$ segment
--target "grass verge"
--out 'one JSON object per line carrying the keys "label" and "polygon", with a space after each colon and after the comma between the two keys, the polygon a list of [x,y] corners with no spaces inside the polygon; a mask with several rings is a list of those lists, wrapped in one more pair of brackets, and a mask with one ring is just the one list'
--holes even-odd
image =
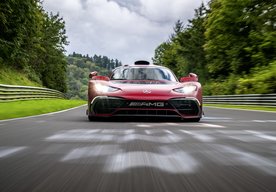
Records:
{"label": "grass verge", "polygon": [[258,106],[240,105],[236,105],[220,104],[204,104],[204,106],[209,107],[217,107],[224,108],[239,109],[254,110],[267,111],[276,112],[276,107],[268,107]]}
{"label": "grass verge", "polygon": [[0,120],[14,118],[23,117],[42,114],[52,112],[63,110],[82,105],[86,103],[86,101],[80,100],[72,100],[54,99],[50,99],[48,100],[36,100],[20,101],[6,102],[0,103]]}

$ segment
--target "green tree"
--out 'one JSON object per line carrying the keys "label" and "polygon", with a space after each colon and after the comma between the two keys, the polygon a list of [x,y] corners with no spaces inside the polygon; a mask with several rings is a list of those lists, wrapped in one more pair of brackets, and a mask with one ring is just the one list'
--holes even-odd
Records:
{"label": "green tree", "polygon": [[276,48],[276,6],[275,2],[268,0],[263,1],[259,0],[211,0],[208,10],[202,4],[195,12],[194,18],[190,20],[185,28],[181,28],[181,22],[177,20],[174,31],[169,40],[160,44],[155,50],[154,63],[160,63],[171,68],[179,76],[189,72],[194,72],[198,74],[201,82],[204,84],[205,93],[210,94],[260,93],[271,93],[275,92],[275,64],[276,56],[275,52]]}
{"label": "green tree", "polygon": [[65,51],[64,46],[68,43],[66,40],[65,22],[57,15],[50,14],[50,15],[43,10],[40,0],[26,0],[22,1],[10,0],[2,0],[0,4],[0,60],[4,65],[8,65],[20,70],[28,75],[30,79],[38,82],[47,87],[59,90],[65,92],[66,90],[66,62],[64,53]]}
{"label": "green tree", "polygon": [[66,70],[67,62],[64,54],[65,50],[64,46],[68,44],[67,39],[64,20],[58,14],[54,15],[52,13],[49,15],[45,13],[45,19],[43,23],[43,31],[45,32],[41,41],[41,45],[44,51],[40,52],[40,57],[42,60],[38,69],[41,76],[42,81],[44,86],[62,91],[62,92],[66,92]]}
{"label": "green tree", "polygon": [[161,64],[167,66],[173,70],[179,76],[183,76],[190,72],[193,72],[198,74],[203,82],[205,82],[208,76],[206,65],[205,54],[203,47],[205,43],[205,37],[204,35],[205,29],[204,25],[206,13],[206,7],[202,4],[199,8],[195,10],[195,17],[188,22],[188,26],[185,28],[182,22],[179,19],[175,24],[174,28],[174,33],[170,37],[168,41],[161,44],[156,48],[155,53],[153,60],[154,63]]}
{"label": "green tree", "polygon": [[250,73],[251,69],[257,66],[263,66],[268,65],[271,61],[275,59],[276,38],[275,33],[275,22],[276,6],[272,1],[248,0],[213,0],[210,4],[211,11],[208,15],[206,23],[206,37],[207,41],[205,46],[206,54],[208,61],[208,67],[211,74],[216,78],[220,76],[225,77],[229,76],[231,74],[235,74],[237,75]]}
{"label": "green tree", "polygon": [[32,57],[32,50],[37,46],[40,34],[38,29],[39,27],[41,17],[40,16],[40,12],[39,1],[37,0],[15,1],[17,0],[4,0],[0,2],[0,56],[5,63],[12,66],[22,69],[27,65]]}
{"label": "green tree", "polygon": [[195,10],[195,14],[193,19],[189,20],[188,25],[181,33],[179,33],[177,38],[176,38],[178,45],[177,47],[178,73],[183,75],[191,72],[198,74],[201,82],[204,83],[208,80],[208,72],[206,64],[205,53],[204,49],[205,39],[204,32],[205,34],[205,28],[204,23],[206,19],[206,15],[207,11],[203,3],[199,8]]}

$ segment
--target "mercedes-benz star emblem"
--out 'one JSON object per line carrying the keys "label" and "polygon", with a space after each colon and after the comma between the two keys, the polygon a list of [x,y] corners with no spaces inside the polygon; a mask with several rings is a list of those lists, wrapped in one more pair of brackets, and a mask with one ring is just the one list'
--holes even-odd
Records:
{"label": "mercedes-benz star emblem", "polygon": [[151,93],[151,90],[143,90],[144,95],[145,94],[147,94]]}

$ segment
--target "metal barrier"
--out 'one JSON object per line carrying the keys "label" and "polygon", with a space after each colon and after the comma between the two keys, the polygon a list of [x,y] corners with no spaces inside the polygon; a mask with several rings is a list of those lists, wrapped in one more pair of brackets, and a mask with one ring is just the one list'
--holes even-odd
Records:
{"label": "metal barrier", "polygon": [[276,93],[272,93],[274,94],[254,94],[234,95],[224,95],[208,96],[204,96],[203,98],[203,102],[207,104],[222,104],[241,105],[256,105],[267,106],[276,107]]}
{"label": "metal barrier", "polygon": [[0,84],[0,102],[12,101],[19,100],[24,100],[41,99],[60,98],[66,98],[64,93],[63,95],[63,93],[56,90],[46,88],[34,87],[28,86],[24,86],[6,85]]}

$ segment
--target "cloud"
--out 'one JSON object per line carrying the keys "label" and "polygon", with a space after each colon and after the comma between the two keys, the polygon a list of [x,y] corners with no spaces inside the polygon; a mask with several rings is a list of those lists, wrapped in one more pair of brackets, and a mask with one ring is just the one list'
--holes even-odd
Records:
{"label": "cloud", "polygon": [[179,19],[186,19],[191,16],[192,16],[193,11],[189,11],[194,9],[194,2],[192,1],[178,0],[150,0],[141,0],[141,5],[142,3],[141,9],[141,13],[146,17],[154,21],[161,22],[167,21],[170,22],[174,22]]}
{"label": "cloud", "polygon": [[124,63],[131,63],[138,59],[145,59],[150,60],[154,53],[154,49],[161,43],[167,39],[172,32],[175,21],[178,19],[185,21],[193,15],[193,10],[199,6],[201,2],[200,0],[193,1],[185,0],[97,0],[44,0],[43,5],[46,11],[55,13],[59,12],[66,22],[66,26],[68,38],[70,45],[66,48],[68,53],[76,52],[84,54],[95,55],[105,55],[111,58],[116,58],[120,60]]}

